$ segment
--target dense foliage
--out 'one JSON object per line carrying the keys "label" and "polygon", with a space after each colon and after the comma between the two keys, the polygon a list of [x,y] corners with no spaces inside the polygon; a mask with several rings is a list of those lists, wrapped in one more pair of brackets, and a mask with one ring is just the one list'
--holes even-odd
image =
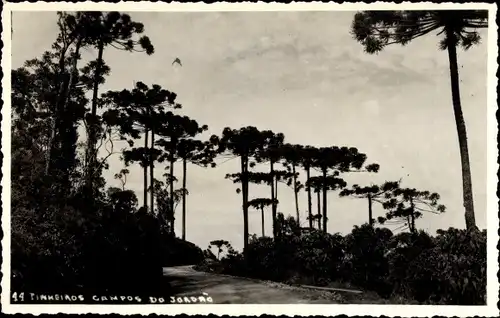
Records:
{"label": "dense foliage", "polygon": [[[193,244],[176,238],[168,226],[163,208],[173,202],[172,192],[164,191],[160,201],[154,206],[153,193],[149,211],[146,203],[139,209],[136,193],[126,188],[128,169],[123,169],[114,176],[122,183],[121,188],[109,187],[102,176],[103,170],[109,169],[108,160],[111,156],[122,153],[126,162],[128,151],[113,149],[117,136],[133,147],[133,142],[152,130],[161,137],[166,136],[166,128],[189,122],[189,133],[175,130],[178,139],[186,135],[191,138],[205,126],[199,128],[196,122],[186,117],[167,118],[163,126],[158,123],[170,114],[165,108],[180,109],[175,100],[177,95],[153,84],[151,89],[139,81],[131,91],[99,93],[99,88],[111,71],[103,59],[103,52],[108,46],[129,51],[144,51],[149,55],[155,51],[147,36],[138,37],[144,32],[143,24],[133,21],[129,15],[116,12],[97,12],[57,13],[59,34],[51,48],[40,57],[28,61],[21,67],[12,71],[12,119],[11,242],[12,291],[45,294],[105,294],[163,296],[173,295],[173,291],[163,277],[162,266],[193,264],[202,260],[202,251]],[[207,165],[212,161],[203,158],[203,150],[208,147],[200,141],[192,140],[193,146],[202,143],[186,154],[183,146],[184,158]],[[148,145],[147,140],[139,161],[146,169],[151,168],[151,183],[158,180],[153,178],[154,144]],[[81,59],[79,52],[83,47],[98,50],[98,58],[80,67]],[[78,126],[85,128],[87,140],[82,142]],[[154,122],[158,114],[164,116]],[[105,111],[98,112],[98,106]]]}
{"label": "dense foliage", "polygon": [[[133,213],[129,210],[118,209],[104,200],[97,206],[90,206],[75,198],[63,206],[58,204],[36,205],[26,204],[13,207],[12,220],[12,245],[11,249],[12,279],[12,291],[19,291],[45,293],[81,293],[85,294],[110,292],[131,293],[170,293],[168,289],[161,290],[162,266],[160,224],[155,217],[139,212]],[[26,193],[15,192],[21,197]]]}
{"label": "dense foliage", "polygon": [[349,235],[329,234],[316,230],[301,232],[297,228],[295,220],[285,219],[286,230],[276,239],[268,237],[253,238],[249,245],[249,250],[245,258],[240,254],[233,251],[218,262],[211,261],[199,266],[200,270],[292,283],[310,284],[321,286],[339,283],[378,293],[381,297],[394,299],[401,298],[419,303],[436,304],[477,305],[485,304],[486,286],[486,231],[480,232],[453,229],[441,230],[433,237],[422,231],[415,233],[401,233],[395,236],[388,228],[375,228],[367,224],[356,226]]}

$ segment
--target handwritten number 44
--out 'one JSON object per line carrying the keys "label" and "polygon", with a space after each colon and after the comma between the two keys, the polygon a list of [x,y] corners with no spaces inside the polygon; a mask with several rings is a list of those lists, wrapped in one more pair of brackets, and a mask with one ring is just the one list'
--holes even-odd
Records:
{"label": "handwritten number 44", "polygon": [[15,291],[12,295],[12,300],[13,298],[14,302],[22,301],[20,302],[24,301],[24,292],[19,293],[19,294],[16,292]]}

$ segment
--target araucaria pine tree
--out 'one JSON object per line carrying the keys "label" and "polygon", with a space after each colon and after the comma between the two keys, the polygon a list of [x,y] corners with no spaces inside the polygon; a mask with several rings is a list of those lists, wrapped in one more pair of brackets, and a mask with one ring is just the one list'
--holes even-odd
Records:
{"label": "araucaria pine tree", "polygon": [[405,45],[419,37],[436,34],[441,36],[440,48],[447,51],[448,55],[452,100],[459,145],[462,171],[463,203],[465,210],[465,221],[467,229],[477,230],[474,211],[472,182],[465,120],[463,114],[460,93],[460,84],[457,57],[457,48],[460,47],[466,50],[479,43],[481,39],[479,29],[488,27],[488,10],[437,10],[435,11],[364,11],[356,14],[352,23],[351,29],[355,39],[361,43],[369,54],[377,53],[387,46],[393,44]]}

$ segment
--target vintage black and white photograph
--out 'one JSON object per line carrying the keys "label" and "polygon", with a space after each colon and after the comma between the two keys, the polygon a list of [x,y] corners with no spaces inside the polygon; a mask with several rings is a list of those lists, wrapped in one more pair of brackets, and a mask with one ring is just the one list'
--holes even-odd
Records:
{"label": "vintage black and white photograph", "polygon": [[[113,4],[15,4],[6,4],[3,14],[2,201],[3,256],[2,305],[6,312],[29,312],[78,312],[135,313],[187,313],[242,314],[241,309],[213,304],[282,305],[278,307],[256,307],[247,313],[300,314],[338,314],[419,316],[420,310],[427,315],[496,315],[498,296],[498,243],[496,82],[496,6],[487,4],[426,6],[382,4],[317,5],[308,9],[266,4],[227,7],[219,4],[169,8],[168,4],[129,3]],[[318,311],[307,305],[331,305]]]}

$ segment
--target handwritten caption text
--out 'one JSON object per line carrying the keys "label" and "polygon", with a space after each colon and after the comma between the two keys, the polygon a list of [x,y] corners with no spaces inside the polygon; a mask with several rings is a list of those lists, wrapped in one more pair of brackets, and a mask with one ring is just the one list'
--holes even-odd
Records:
{"label": "handwritten caption text", "polygon": [[86,296],[82,295],[54,294],[42,294],[19,292],[13,292],[11,299],[13,303],[41,303],[48,302],[71,303],[124,303],[167,304],[190,304],[213,303],[213,299],[208,294],[204,292],[199,295],[186,296],[154,297],[150,296],[146,297],[134,296],[106,295],[96,295]]}

